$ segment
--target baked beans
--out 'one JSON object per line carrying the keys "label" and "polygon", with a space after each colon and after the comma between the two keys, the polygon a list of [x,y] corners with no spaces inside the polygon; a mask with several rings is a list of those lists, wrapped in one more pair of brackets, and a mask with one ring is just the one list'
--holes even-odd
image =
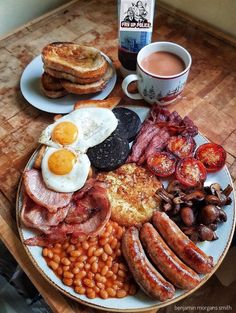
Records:
{"label": "baked beans", "polygon": [[42,254],[48,265],[62,281],[65,285],[73,287],[76,293],[86,296],[91,299],[98,297],[105,299],[113,297],[122,298],[128,295],[134,295],[137,291],[137,286],[128,270],[127,266],[121,255],[121,239],[125,228],[120,226],[115,222],[109,221],[100,235],[96,237],[90,238],[81,242],[78,240],[70,238],[62,244],[57,243],[51,246],[43,248]]}

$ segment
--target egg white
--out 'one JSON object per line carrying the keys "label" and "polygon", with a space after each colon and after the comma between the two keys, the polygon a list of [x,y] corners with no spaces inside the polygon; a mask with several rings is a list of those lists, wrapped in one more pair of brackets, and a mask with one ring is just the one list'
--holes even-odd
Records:
{"label": "egg white", "polygon": [[69,145],[65,145],[64,147],[69,147],[76,151],[84,153],[91,147],[95,146],[104,141],[117,128],[118,122],[114,114],[111,110],[104,108],[98,108],[93,107],[89,108],[84,108],[78,109],[60,118],[54,123],[48,126],[42,133],[39,139],[39,142],[48,146],[58,148],[62,147],[62,145],[56,142],[53,142],[51,138],[52,132],[54,127],[58,124],[66,121],[74,123],[77,127],[78,131],[78,137],[75,142]]}
{"label": "egg white", "polygon": [[47,187],[55,191],[62,192],[73,192],[83,187],[87,179],[90,167],[90,162],[88,156],[85,154],[77,154],[77,161],[74,166],[70,173],[63,175],[57,175],[51,172],[48,166],[48,160],[51,154],[59,150],[57,148],[47,147],[47,148],[43,157],[41,165],[43,179]]}

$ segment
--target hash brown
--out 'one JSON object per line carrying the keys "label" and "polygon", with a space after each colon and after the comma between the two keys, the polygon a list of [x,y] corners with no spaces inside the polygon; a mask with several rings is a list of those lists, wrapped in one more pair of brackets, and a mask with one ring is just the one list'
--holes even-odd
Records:
{"label": "hash brown", "polygon": [[97,179],[106,183],[107,188],[107,192],[111,207],[111,219],[124,226],[140,225],[150,220],[154,211],[159,208],[160,202],[155,195],[156,190],[163,186],[161,183],[149,170],[134,163],[130,163],[122,165],[122,166],[114,171],[99,173]]}

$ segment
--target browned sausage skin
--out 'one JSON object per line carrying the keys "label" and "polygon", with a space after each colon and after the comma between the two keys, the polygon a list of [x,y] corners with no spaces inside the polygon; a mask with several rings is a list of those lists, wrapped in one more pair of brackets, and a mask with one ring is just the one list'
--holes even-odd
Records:
{"label": "browned sausage skin", "polygon": [[148,260],[142,247],[141,243],[139,239],[139,230],[135,227],[130,227],[124,234],[122,240],[122,251],[125,258],[128,264],[129,268],[135,279],[137,283],[145,293],[153,298],[158,299],[161,301],[164,301],[173,297],[175,292],[175,289],[173,285],[165,280],[162,276],[153,266]]}
{"label": "browned sausage skin", "polygon": [[198,274],[191,269],[180,260],[167,245],[164,241],[160,235],[153,226],[149,223],[145,223],[142,227],[140,233],[140,238],[143,245],[148,254],[153,262],[168,280],[172,283],[178,288],[190,290],[197,286],[200,281]]}
{"label": "browned sausage skin", "polygon": [[166,213],[157,211],[153,216],[153,223],[155,227],[160,233],[170,247],[182,260],[184,262],[197,272],[197,273],[204,274],[211,272],[213,265],[213,258],[210,256],[208,256],[192,242],[168,216]]}

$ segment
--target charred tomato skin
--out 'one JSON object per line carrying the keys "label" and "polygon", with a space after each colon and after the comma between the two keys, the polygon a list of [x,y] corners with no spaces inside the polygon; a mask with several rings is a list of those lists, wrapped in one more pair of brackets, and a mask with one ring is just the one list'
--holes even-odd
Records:
{"label": "charred tomato skin", "polygon": [[177,160],[175,156],[169,152],[156,152],[154,155],[150,156],[147,160],[147,165],[150,171],[155,175],[161,177],[167,177],[172,175],[173,174],[174,174],[176,168],[176,164]]}
{"label": "charred tomato skin", "polygon": [[201,161],[204,165],[208,173],[209,172],[214,172],[218,171],[223,168],[225,164],[227,155],[226,152],[222,146],[214,143],[206,143],[198,147],[195,153],[195,158]]}
{"label": "charred tomato skin", "polygon": [[180,136],[171,136],[167,144],[167,150],[172,153],[180,159],[193,156],[194,151],[196,146],[195,140],[190,136],[184,136],[178,135]]}
{"label": "charred tomato skin", "polygon": [[205,181],[207,176],[207,172],[205,167],[202,162],[192,157],[190,157],[179,160],[176,167],[176,179],[182,184],[188,187],[194,187],[201,183]]}

